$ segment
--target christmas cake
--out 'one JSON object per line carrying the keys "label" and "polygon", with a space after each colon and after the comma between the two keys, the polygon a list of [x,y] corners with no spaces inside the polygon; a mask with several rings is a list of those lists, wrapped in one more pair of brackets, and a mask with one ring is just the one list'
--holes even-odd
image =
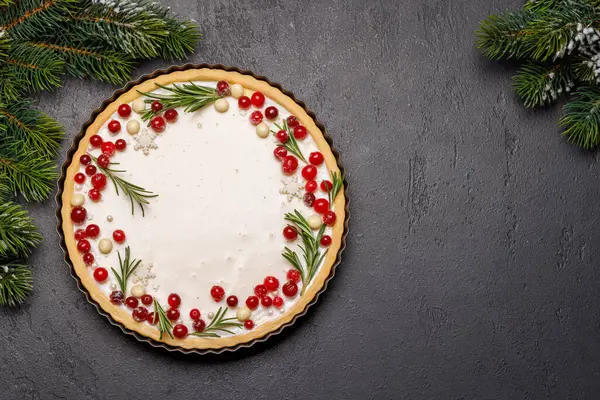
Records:
{"label": "christmas cake", "polygon": [[104,107],[85,131],[66,170],[61,208],[62,228],[67,252],[75,273],[93,301],[116,322],[139,335],[182,349],[229,349],[266,336],[293,321],[315,299],[331,274],[343,241],[346,204],[343,179],[333,153],[321,130],[303,107],[276,87],[251,75],[211,68],[199,68],[162,74],[133,86]]}

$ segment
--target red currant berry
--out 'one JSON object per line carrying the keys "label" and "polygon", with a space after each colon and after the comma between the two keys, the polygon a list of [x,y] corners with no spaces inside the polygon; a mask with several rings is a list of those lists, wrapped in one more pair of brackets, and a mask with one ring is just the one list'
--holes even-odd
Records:
{"label": "red currant berry", "polygon": [[[286,130],[279,130],[276,134],[275,136],[277,140],[281,143],[285,143],[287,142],[289,138],[288,134]],[[286,153],[287,155],[287,150]]]}
{"label": "red currant berry", "polygon": [[100,229],[98,225],[94,224],[91,224],[86,227],[86,236],[92,238],[97,238],[100,233]]}
{"label": "red currant berry", "polygon": [[153,130],[158,133],[160,133],[164,131],[166,126],[166,123],[163,117],[159,116],[155,116],[151,121],[150,125]]}
{"label": "red currant berry", "polygon": [[249,319],[244,322],[244,327],[248,330],[250,330],[254,328],[254,322],[251,320]]}
{"label": "red currant berry", "polygon": [[320,241],[321,246],[327,247],[331,245],[332,241],[332,238],[328,235],[323,235]]}
{"label": "red currant berry", "polygon": [[298,162],[297,158],[291,155],[289,155],[283,158],[282,167],[283,172],[289,175],[289,174],[293,174],[296,170],[298,166]]}
{"label": "red currant berry", "polygon": [[307,135],[307,131],[305,127],[301,125],[297,125],[299,126],[294,127],[293,133],[295,138],[299,140],[303,140]]}
{"label": "red currant berry", "polygon": [[89,176],[90,176],[94,175],[97,171],[97,170],[96,166],[92,165],[87,165],[85,169],[86,174]]}
{"label": "red currant berry", "polygon": [[87,165],[91,162],[91,158],[88,154],[84,154],[80,156],[80,163],[83,165]]}
{"label": "red currant berry", "polygon": [[274,120],[278,115],[279,113],[277,108],[273,106],[270,106],[265,109],[265,117],[270,120]]}
{"label": "red currant berry", "polygon": [[132,313],[132,315],[133,319],[137,322],[141,322],[146,320],[149,314],[148,310],[145,307],[142,306],[135,308]]}
{"label": "red currant berry", "polygon": [[263,115],[261,111],[255,110],[257,111],[252,112],[250,116],[250,121],[253,125],[257,125],[261,123],[263,119]]}
{"label": "red currant berry", "polygon": [[277,290],[279,286],[279,282],[277,278],[273,276],[267,276],[264,280],[264,285],[270,292]]}
{"label": "red currant berry", "polygon": [[311,165],[306,165],[302,170],[302,175],[304,179],[308,180],[312,180],[316,177],[317,173],[317,169],[315,166]]}
{"label": "red currant berry", "polygon": [[126,240],[126,236],[123,230],[118,229],[113,232],[113,237],[114,241],[120,244],[122,243]]}
{"label": "red currant berry", "polygon": [[254,296],[249,296],[246,301],[246,306],[251,310],[253,310],[257,308],[259,303],[259,301],[258,297]]}
{"label": "red currant berry", "polygon": [[129,296],[125,299],[125,303],[128,307],[133,309],[134,308],[138,307],[139,302],[137,298],[133,296]]}
{"label": "red currant berry", "polygon": [[273,302],[272,298],[268,296],[265,296],[261,298],[261,303],[263,307],[269,307],[271,306]]}
{"label": "red currant berry", "polygon": [[85,208],[78,206],[77,206],[72,209],[71,214],[71,218],[73,222],[78,224],[84,222],[86,218],[87,214],[87,212]]}
{"label": "red currant berry", "polygon": [[179,295],[174,293],[171,293],[168,297],[168,304],[173,308],[178,308],[181,303],[181,299]]}
{"label": "red currant berry", "polygon": [[251,101],[249,97],[245,96],[241,96],[238,100],[238,105],[240,109],[244,109],[244,110],[248,109],[251,105]]}
{"label": "red currant berry", "polygon": [[266,295],[268,291],[266,286],[263,284],[258,284],[260,285],[256,285],[254,289],[254,292],[257,297],[261,298]]}
{"label": "red currant berry", "polygon": [[88,191],[88,196],[92,201],[96,202],[100,201],[101,197],[101,192],[97,189],[93,188]]}
{"label": "red currant berry", "polygon": [[151,295],[147,294],[146,294],[142,296],[141,299],[142,304],[147,305],[149,305],[153,303],[153,298]]}
{"label": "red currant berry", "polygon": [[333,186],[331,182],[328,180],[323,180],[320,185],[320,187],[322,191],[327,193],[331,190]]}
{"label": "red currant berry", "polygon": [[180,313],[178,309],[174,308],[169,308],[166,313],[167,317],[170,321],[175,321],[179,319],[180,315]]}
{"label": "red currant berry", "polygon": [[111,292],[110,297],[111,304],[112,303],[116,305],[120,305],[123,304],[124,296],[124,294],[120,291],[114,290],[116,291]]}
{"label": "red currant berry", "polygon": [[181,324],[177,324],[173,329],[173,334],[176,338],[181,339],[185,338],[186,337],[188,333],[188,329],[185,325]]}
{"label": "red currant berry", "polygon": [[163,105],[157,100],[156,100],[151,103],[151,110],[156,113],[162,110],[163,109]]}
{"label": "red currant berry", "polygon": [[289,280],[297,283],[298,282],[301,280],[301,274],[298,270],[294,269],[290,269],[287,273],[287,279]]}
{"label": "red currant berry", "polygon": [[83,256],[83,262],[87,265],[91,265],[93,264],[95,259],[93,255],[94,254],[89,253],[85,253]]}
{"label": "red currant berry", "polygon": [[287,154],[287,150],[285,147],[281,146],[277,146],[274,151],[273,153],[276,158],[280,160],[282,160]]}
{"label": "red currant berry", "polygon": [[309,192],[308,192],[304,194],[303,199],[304,202],[308,207],[312,207],[316,198],[314,194]]}
{"label": "red currant berry", "polygon": [[334,225],[337,217],[336,216],[335,212],[330,210],[325,213],[323,217],[323,221],[326,225],[330,226]]}
{"label": "red currant berry", "polygon": [[108,130],[113,134],[114,134],[118,133],[121,129],[121,125],[119,121],[115,120],[111,120],[108,125]]}
{"label": "red currant berry", "polygon": [[[97,159],[97,164],[102,168],[107,168],[110,164],[110,160],[109,155],[105,154],[101,154]],[[102,144],[103,148],[105,144],[109,143],[109,142]]]}
{"label": "red currant berry", "polygon": [[100,283],[105,282],[108,277],[108,271],[103,267],[99,267],[95,269],[93,275],[95,280]]}
{"label": "red currant berry", "polygon": [[77,242],[77,249],[82,253],[86,253],[90,251],[91,247],[91,245],[89,241],[85,239],[83,239]]}
{"label": "red currant berry", "polygon": [[283,231],[283,235],[288,241],[292,241],[296,239],[298,234],[296,230],[292,227],[289,225],[285,227]]}
{"label": "red currant berry", "polygon": [[231,90],[230,89],[230,85],[225,81],[219,81],[217,84],[217,95],[221,97],[225,96],[230,94]]}
{"label": "red currant berry", "polygon": [[120,117],[125,118],[129,117],[131,115],[132,109],[128,104],[121,104],[118,108],[118,113]]}
{"label": "red currant berry", "polygon": [[76,240],[81,240],[86,238],[87,237],[85,229],[77,229],[74,234]]}
{"label": "red currant berry", "polygon": [[92,135],[90,139],[90,143],[92,147],[96,147],[97,148],[101,146],[103,142],[102,138],[98,135]]}
{"label": "red currant berry", "polygon": [[299,123],[296,117],[292,115],[287,117],[287,122],[288,126],[292,127],[292,128],[298,125]]}
{"label": "red currant berry", "polygon": [[91,182],[93,187],[99,190],[101,190],[105,188],[107,181],[107,180],[105,175],[101,173],[98,173],[93,176],[92,175]]}
{"label": "red currant berry", "polygon": [[168,122],[172,123],[176,121],[178,117],[178,112],[174,109],[169,109],[164,112],[164,117]]}
{"label": "red currant berry", "polygon": [[265,97],[261,92],[257,91],[253,93],[251,99],[252,104],[256,107],[259,108],[263,106],[265,101]]}
{"label": "red currant berry", "polygon": [[220,286],[216,285],[212,287],[210,293],[215,302],[219,302],[222,300],[225,294],[225,292],[223,288]]}
{"label": "red currant berry", "polygon": [[189,314],[191,319],[193,320],[197,320],[200,319],[201,315],[200,311],[197,309],[192,309]]}
{"label": "red currant berry", "polygon": [[76,173],[74,177],[75,182],[79,184],[83,184],[85,182],[86,178],[85,174],[81,173]]}
{"label": "red currant berry", "polygon": [[158,319],[158,315],[153,312],[150,312],[147,317],[146,320],[149,324],[153,325],[157,325],[155,324],[158,323],[159,317]]}
{"label": "red currant berry", "polygon": [[206,325],[205,321],[201,319],[198,319],[194,321],[192,325],[193,329],[197,332],[201,332],[205,330]]}
{"label": "red currant berry", "polygon": [[306,183],[305,188],[306,191],[311,193],[315,191],[316,191],[318,185],[316,181],[312,180]]}
{"label": "red currant berry", "polygon": [[[113,155],[115,151],[116,147],[114,143],[110,141],[108,141],[101,144],[101,150],[103,154],[109,157]],[[105,167],[102,165],[101,165],[101,166]],[[99,158],[100,159],[101,155]]]}
{"label": "red currant berry", "polygon": [[116,139],[115,146],[116,150],[120,151],[124,151],[126,148],[127,144],[125,140],[123,139],[118,139],[117,141]]}
{"label": "red currant berry", "polygon": [[297,286],[296,282],[290,280],[282,286],[282,291],[285,296],[289,297],[293,297],[297,294],[298,290],[298,286]]}
{"label": "red currant berry", "polygon": [[314,165],[320,165],[323,163],[324,159],[322,153],[318,152],[311,152],[309,156],[309,162]]}
{"label": "red currant berry", "polygon": [[228,306],[231,307],[236,307],[238,303],[238,300],[237,296],[233,295],[227,297],[226,301]]}
{"label": "red currant berry", "polygon": [[282,298],[279,296],[275,296],[273,299],[273,306],[277,308],[281,308],[282,307],[284,303],[283,298]]}
{"label": "red currant berry", "polygon": [[320,199],[314,200],[313,206],[315,211],[320,214],[323,214],[329,210],[329,202],[325,199]]}

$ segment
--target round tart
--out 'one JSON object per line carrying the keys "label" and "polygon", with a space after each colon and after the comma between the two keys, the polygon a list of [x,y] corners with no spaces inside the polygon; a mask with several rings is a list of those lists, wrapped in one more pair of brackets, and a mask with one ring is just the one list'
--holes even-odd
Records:
{"label": "round tart", "polygon": [[91,299],[106,313],[125,328],[147,338],[180,349],[206,351],[232,349],[264,337],[293,322],[323,290],[339,258],[345,232],[346,202],[342,173],[323,131],[303,106],[279,88],[248,73],[201,66],[155,75],[121,90],[87,124],[64,169],[60,205],[61,228],[73,270]]}

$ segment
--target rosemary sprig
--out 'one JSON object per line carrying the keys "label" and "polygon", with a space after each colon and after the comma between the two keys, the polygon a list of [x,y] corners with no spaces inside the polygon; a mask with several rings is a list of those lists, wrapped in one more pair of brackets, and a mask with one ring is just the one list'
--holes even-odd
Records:
{"label": "rosemary sprig", "polygon": [[158,317],[158,328],[160,332],[160,340],[162,340],[165,332],[173,339],[172,331],[172,323],[167,317],[166,313],[163,308],[158,302],[155,297],[153,302],[154,312]]}
{"label": "rosemary sprig", "polygon": [[134,202],[138,204],[141,210],[143,216],[145,217],[144,206],[149,204],[148,198],[158,197],[159,196],[139,186],[132,184],[116,174],[126,172],[125,170],[119,170],[109,167],[112,165],[119,165],[119,163],[111,162],[109,166],[105,168],[98,165],[96,157],[92,156],[95,163],[109,178],[113,182],[117,196],[119,193],[119,187],[125,195],[130,198],[132,214],[134,214]]}
{"label": "rosemary sprig", "polygon": [[328,191],[329,203],[332,204],[340,190],[343,184],[343,180],[340,172],[339,171],[333,172],[335,171],[330,171],[332,178],[332,186]]}
{"label": "rosemary sprig", "polygon": [[238,323],[234,317],[228,318],[224,318],[225,315],[228,309],[227,307],[220,307],[216,313],[211,323],[201,332],[195,332],[190,335],[201,337],[211,337],[216,338],[220,337],[219,332],[225,332],[231,334],[235,334],[229,329],[234,328],[241,328],[242,324]]}
{"label": "rosemary sprig", "polygon": [[301,273],[303,285],[301,293],[302,295],[316,273],[318,267],[327,253],[327,250],[320,254],[319,247],[320,241],[323,235],[326,226],[323,224],[315,236],[312,229],[309,225],[307,221],[298,210],[294,210],[294,213],[285,213],[284,219],[294,224],[296,229],[301,236],[302,244],[298,246],[302,251],[305,266],[303,266],[297,253],[285,246],[282,256],[296,269]]}
{"label": "rosemary sprig", "polygon": [[[197,85],[192,82],[187,84],[179,85],[175,84],[171,87],[164,86],[159,84],[157,86],[169,92],[162,94],[143,92],[137,92],[150,98],[146,103],[150,103],[154,100],[159,100],[162,104],[164,109],[179,107],[184,107],[184,112],[192,112],[196,111],[204,106],[213,102],[220,98],[215,88]],[[158,114],[150,109],[143,114],[142,118],[145,122]]]}
{"label": "rosemary sprig", "polygon": [[[296,139],[293,134],[293,130],[289,127],[285,119],[282,127],[276,123],[273,124],[280,130],[284,130],[288,133],[288,138],[287,142],[282,145],[291,153],[295,155],[307,164],[307,161],[303,155],[299,147]],[[278,132],[271,131],[274,135]]]}
{"label": "rosemary sprig", "polygon": [[120,268],[120,274],[115,269],[111,267],[111,269],[115,276],[119,284],[122,293],[126,295],[127,284],[128,280],[133,274],[140,264],[141,260],[130,259],[130,248],[128,245],[125,249],[125,255],[123,260],[121,257],[120,252],[117,251]]}

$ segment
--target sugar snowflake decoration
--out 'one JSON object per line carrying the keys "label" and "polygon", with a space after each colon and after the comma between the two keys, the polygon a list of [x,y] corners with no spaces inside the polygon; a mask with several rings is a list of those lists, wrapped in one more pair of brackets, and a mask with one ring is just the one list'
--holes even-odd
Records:
{"label": "sugar snowflake decoration", "polygon": [[142,132],[134,136],[135,143],[134,150],[143,150],[144,155],[148,155],[151,149],[157,149],[158,147],[155,141],[157,135],[147,129],[143,129]]}

